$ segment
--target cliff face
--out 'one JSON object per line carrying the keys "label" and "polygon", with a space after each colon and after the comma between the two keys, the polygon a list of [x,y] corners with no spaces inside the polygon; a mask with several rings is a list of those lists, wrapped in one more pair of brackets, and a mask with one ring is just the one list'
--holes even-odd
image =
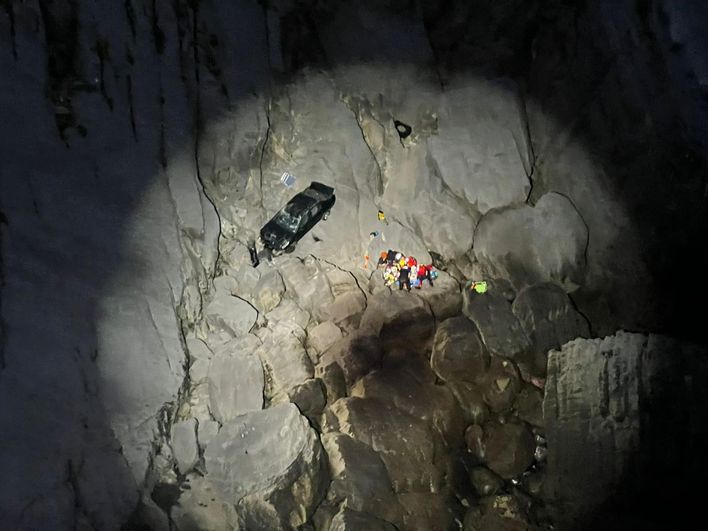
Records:
{"label": "cliff face", "polygon": [[[339,336],[354,332],[379,287],[364,259],[392,247],[447,268],[448,278],[423,304],[436,322],[460,312],[457,303],[444,302],[466,278],[489,278],[504,296],[485,309],[511,319],[507,301],[536,285],[555,284],[543,303],[571,315],[568,293],[598,336],[623,328],[697,336],[702,333],[689,303],[705,295],[705,286],[690,283],[705,267],[708,118],[705,9],[701,2],[559,2],[276,2],[9,0],[0,3],[0,121],[4,126],[0,162],[0,216],[2,272],[0,378],[0,469],[11,477],[0,490],[0,511],[11,528],[53,527],[118,528],[142,501],[142,517],[163,522],[174,501],[164,494],[184,471],[233,457],[206,453],[208,439],[232,417],[291,400],[312,420],[337,399],[317,387],[352,360],[317,366],[309,340],[323,353]],[[305,443],[292,458],[307,479],[302,485],[279,469],[272,472],[286,487],[255,481],[245,512],[223,507],[205,516],[235,526],[263,510],[283,526],[310,519],[326,478],[319,441],[290,409],[278,412]],[[315,179],[335,185],[338,201],[330,219],[301,241],[292,257],[253,271],[244,244],[293,193],[278,181],[284,170],[294,174],[298,191]],[[571,337],[534,342],[544,321],[515,301],[523,333],[508,340],[477,314],[485,350],[515,359],[529,378],[543,376],[546,351]],[[234,398],[218,367],[240,374],[244,395]],[[398,135],[396,120],[412,128],[410,136]],[[204,501],[196,494],[181,507],[196,507]],[[355,363],[355,380],[368,372]],[[587,327],[574,324],[567,329],[583,334]],[[385,224],[375,218],[379,208],[387,214]],[[256,356],[243,361],[231,352]],[[264,426],[258,414],[249,423]]]}
{"label": "cliff face", "polygon": [[576,339],[550,354],[544,408],[549,449],[547,485],[549,499],[556,505],[557,523],[564,529],[625,529],[630,528],[663,529],[688,525],[700,505],[701,480],[708,467],[701,449],[705,443],[705,391],[694,383],[706,374],[706,350],[661,336],[621,333],[599,340]]}

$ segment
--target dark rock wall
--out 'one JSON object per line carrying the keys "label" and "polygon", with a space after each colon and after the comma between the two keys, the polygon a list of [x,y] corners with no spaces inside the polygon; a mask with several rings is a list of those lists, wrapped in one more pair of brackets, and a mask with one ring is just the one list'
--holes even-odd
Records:
{"label": "dark rock wall", "polygon": [[560,529],[682,529],[702,513],[702,486],[708,466],[704,450],[707,441],[705,428],[708,417],[705,407],[706,391],[701,384],[708,371],[708,351],[663,336],[620,333],[600,340],[577,339],[550,353],[544,407],[546,431],[549,446],[547,479],[545,487]]}

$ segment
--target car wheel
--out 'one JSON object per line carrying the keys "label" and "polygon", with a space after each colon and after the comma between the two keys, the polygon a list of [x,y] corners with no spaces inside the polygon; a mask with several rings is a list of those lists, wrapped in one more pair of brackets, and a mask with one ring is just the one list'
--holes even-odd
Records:
{"label": "car wheel", "polygon": [[328,211],[324,213],[322,217],[322,220],[325,221],[328,219],[330,212]]}

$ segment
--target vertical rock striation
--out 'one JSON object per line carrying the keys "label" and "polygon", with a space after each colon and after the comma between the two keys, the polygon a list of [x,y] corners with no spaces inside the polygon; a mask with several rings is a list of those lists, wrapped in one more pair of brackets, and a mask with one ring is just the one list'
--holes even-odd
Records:
{"label": "vertical rock striation", "polygon": [[548,460],[547,494],[554,504],[559,524],[569,528],[604,528],[619,529],[633,527],[657,529],[678,528],[701,512],[700,485],[708,466],[703,450],[706,443],[705,387],[699,383],[708,375],[708,351],[663,336],[619,333],[602,339],[579,339],[569,342],[549,356],[546,392],[543,403],[549,451]]}

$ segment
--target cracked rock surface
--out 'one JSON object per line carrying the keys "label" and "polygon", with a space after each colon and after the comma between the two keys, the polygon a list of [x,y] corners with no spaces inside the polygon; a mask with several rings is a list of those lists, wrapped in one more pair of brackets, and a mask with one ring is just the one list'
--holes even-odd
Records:
{"label": "cracked rock surface", "polygon": [[[294,529],[325,530],[549,529],[602,504],[607,489],[645,497],[657,508],[664,497],[686,509],[687,454],[700,472],[704,364],[700,348],[652,331],[699,337],[703,326],[688,305],[706,297],[703,282],[689,289],[673,281],[701,277],[704,267],[707,127],[704,8],[699,2],[505,2],[357,2],[273,1],[7,0],[0,3],[0,228],[0,426],[0,514],[7,529]],[[312,179],[334,186],[337,200],[328,220],[320,222],[288,253],[251,267],[248,245],[265,222]],[[439,269],[437,280],[409,293],[384,287],[376,259],[393,248]],[[643,490],[624,470],[656,478],[660,487]],[[488,280],[488,293],[470,291],[470,280]],[[296,178],[291,188],[279,180],[286,170]]]}

